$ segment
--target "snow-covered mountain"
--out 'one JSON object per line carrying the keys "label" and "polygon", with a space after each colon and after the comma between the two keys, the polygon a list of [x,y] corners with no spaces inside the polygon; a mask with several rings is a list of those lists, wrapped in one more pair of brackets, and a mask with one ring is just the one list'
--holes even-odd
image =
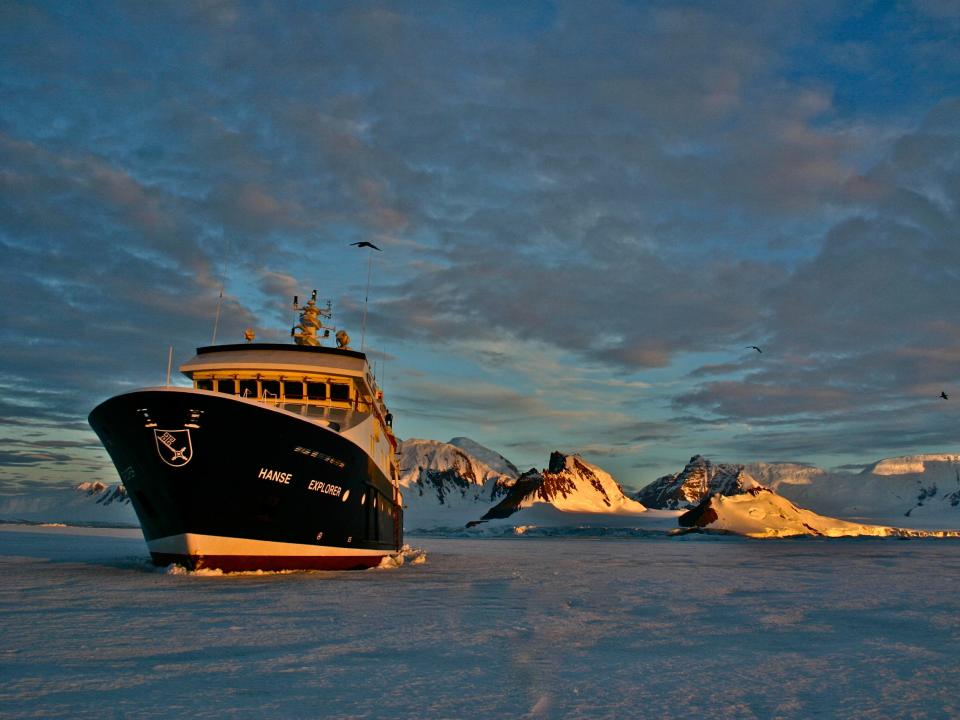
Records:
{"label": "snow-covered mountain", "polygon": [[802,485],[814,483],[821,480],[828,474],[825,470],[808,464],[792,463],[775,463],[756,462],[743,465],[744,471],[764,486],[771,487],[779,486],[784,483]]}
{"label": "snow-covered mountain", "polygon": [[505,476],[516,479],[521,473],[519,469],[510,461],[500,454],[466,437],[455,437],[450,440],[449,444],[459,448],[497,472]]}
{"label": "snow-covered mountain", "polygon": [[74,488],[77,492],[83,493],[88,497],[93,498],[96,504],[106,507],[115,503],[129,506],[131,502],[124,485],[119,483],[112,485],[108,485],[99,481],[81,483]]}
{"label": "snow-covered mountain", "polygon": [[829,472],[802,466],[757,463],[745,466],[745,471],[779,494],[803,506],[828,515],[895,525],[931,528],[960,528],[960,454],[928,454],[884,459],[872,464],[859,473]]}
{"label": "snow-covered mountain", "polygon": [[[420,439],[404,440],[400,445],[400,482],[405,506],[404,525],[406,530],[431,529],[439,527],[462,527],[467,522],[480,516],[493,504],[501,499],[516,480],[517,474],[515,466],[497,453],[465,438],[455,438],[449,443]],[[491,462],[479,459],[478,455]]]}
{"label": "snow-covered mountain", "polygon": [[129,526],[140,527],[125,488],[120,484],[108,485],[101,482],[86,482],[73,487],[38,488],[26,493],[0,496],[0,522],[59,523],[78,525]]}
{"label": "snow-covered mountain", "polygon": [[959,536],[959,531],[928,531],[852,522],[821,515],[795,505],[782,496],[765,487],[755,487],[733,495],[714,494],[705,498],[694,508],[677,518],[680,526],[761,538],[784,537],[803,535],[834,537],[873,536]]}
{"label": "snow-covered mountain", "polygon": [[885,459],[875,462],[859,473],[828,471],[808,465],[788,463],[766,463],[732,464],[714,463],[697,454],[680,473],[659,478],[636,493],[635,497],[649,508],[690,508],[712,493],[731,497],[754,487],[765,487],[798,505],[824,515],[884,525],[929,528],[960,528],[960,454],[929,454]]}
{"label": "snow-covered mountain", "polygon": [[555,451],[551,455],[548,469],[541,471],[531,470],[520,476],[503,499],[483,516],[483,520],[502,519],[510,516],[526,508],[531,508],[539,504],[546,504],[559,511],[570,513],[595,513],[619,515],[636,515],[646,511],[644,505],[627,497],[618,483],[604,470],[587,462],[578,455],[568,455]]}
{"label": "snow-covered mountain", "polygon": [[941,464],[947,464],[956,469],[960,464],[960,455],[954,454],[924,454],[920,455],[905,456],[883,459],[867,467],[863,472],[875,475],[899,475],[925,473],[930,469],[934,469]]}
{"label": "snow-covered mountain", "polygon": [[662,476],[636,493],[635,499],[649,508],[666,509],[679,509],[693,507],[709,494],[734,495],[761,484],[744,471],[744,465],[715,464],[701,455],[694,455],[681,472],[670,475]]}

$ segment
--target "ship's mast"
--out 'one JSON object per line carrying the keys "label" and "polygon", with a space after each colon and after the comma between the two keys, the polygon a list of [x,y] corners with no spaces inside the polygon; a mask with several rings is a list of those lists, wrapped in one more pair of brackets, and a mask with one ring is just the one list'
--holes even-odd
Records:
{"label": "ship's mast", "polygon": [[332,315],[331,304],[327,301],[326,307],[321,308],[316,305],[317,290],[314,289],[310,299],[302,308],[298,303],[298,296],[294,296],[293,309],[300,312],[299,323],[290,330],[296,344],[308,346],[318,346],[322,344],[322,340],[330,336],[330,328],[323,323],[323,319],[330,319]]}
{"label": "ship's mast", "polygon": [[[314,289],[310,299],[302,308],[298,302],[298,296],[294,296],[293,309],[300,313],[299,323],[290,330],[296,344],[308,346],[321,346],[324,339],[329,337],[334,327],[324,324],[323,320],[330,320],[332,316],[331,302],[328,300],[325,307],[318,307],[316,303],[317,290]],[[340,349],[349,349],[350,337],[343,329],[335,332],[336,345]]]}

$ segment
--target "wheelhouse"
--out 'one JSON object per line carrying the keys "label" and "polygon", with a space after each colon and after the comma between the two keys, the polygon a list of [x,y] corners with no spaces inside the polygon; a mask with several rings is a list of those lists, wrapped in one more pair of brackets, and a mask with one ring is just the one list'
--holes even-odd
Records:
{"label": "wheelhouse", "polygon": [[195,388],[260,402],[334,423],[341,429],[355,424],[368,415],[374,415],[386,432],[391,435],[392,417],[383,402],[381,394],[363,353],[337,348],[265,344],[240,344],[197,348],[197,355],[180,367],[182,373],[191,379]]}
{"label": "wheelhouse", "polygon": [[192,377],[195,389],[214,391],[230,395],[280,404],[289,404],[355,408],[369,411],[374,402],[349,378],[331,376],[305,375],[294,377],[284,374],[262,373],[250,374],[228,370],[221,372],[198,373]]}

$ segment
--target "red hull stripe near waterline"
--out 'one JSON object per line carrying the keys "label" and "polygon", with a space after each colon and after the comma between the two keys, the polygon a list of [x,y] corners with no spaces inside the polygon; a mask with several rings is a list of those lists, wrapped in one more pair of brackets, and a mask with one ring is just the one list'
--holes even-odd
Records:
{"label": "red hull stripe near waterline", "polygon": [[214,569],[226,572],[303,570],[354,570],[375,567],[379,564],[383,556],[261,556],[211,555],[191,556],[175,554],[151,553],[152,560],[156,565],[165,566],[175,564],[192,570],[205,569]]}

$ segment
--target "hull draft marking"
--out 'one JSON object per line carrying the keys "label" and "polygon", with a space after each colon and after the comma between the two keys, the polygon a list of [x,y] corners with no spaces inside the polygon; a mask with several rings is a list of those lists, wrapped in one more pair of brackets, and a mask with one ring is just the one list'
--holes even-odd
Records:
{"label": "hull draft marking", "polygon": [[158,454],[165,463],[173,467],[182,467],[189,463],[192,458],[192,443],[189,429],[171,430],[163,430],[154,428],[153,432]]}

